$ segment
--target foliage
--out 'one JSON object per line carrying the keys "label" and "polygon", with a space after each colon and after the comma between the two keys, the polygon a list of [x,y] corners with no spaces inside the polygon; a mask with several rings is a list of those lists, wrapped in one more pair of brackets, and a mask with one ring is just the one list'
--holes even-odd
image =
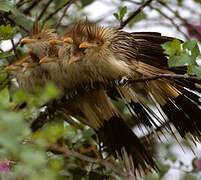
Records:
{"label": "foliage", "polygon": [[[67,0],[52,0],[50,4],[44,12],[43,11],[48,1],[42,0],[27,1],[25,0],[17,0],[13,1],[7,0],[0,0],[0,179],[5,180],[17,179],[35,180],[42,179],[46,180],[67,179],[86,179],[90,180],[97,179],[106,179],[110,180],[115,179],[122,179],[110,169],[95,163],[91,163],[71,156],[68,156],[59,151],[56,151],[50,148],[54,144],[64,147],[73,152],[77,152],[96,159],[100,159],[108,155],[101,152],[101,146],[97,141],[95,132],[82,124],[83,130],[78,129],[66,123],[64,118],[58,115],[37,132],[31,132],[30,125],[41,111],[41,106],[57,97],[59,93],[53,84],[49,84],[43,89],[38,90],[37,94],[33,95],[18,89],[12,77],[5,72],[4,67],[24,55],[25,53],[18,43],[19,39],[25,36],[32,27],[37,15],[41,15],[40,23],[44,22],[51,26],[55,25],[60,17],[64,6]],[[178,16],[179,10],[185,8],[184,0],[177,0],[177,2],[173,1],[162,1],[175,9],[179,9],[174,14],[173,19],[180,21],[180,26],[176,27],[172,24],[168,24],[171,28],[175,27],[182,37],[194,37],[198,40],[186,40],[184,43],[176,39],[174,41],[163,44],[164,51],[169,56],[168,67],[178,67],[187,66],[187,70],[186,75],[195,75],[201,78],[201,69],[198,63],[200,57],[199,45],[200,37],[199,33],[191,30],[194,26],[199,32],[200,24],[196,25],[190,23],[186,25],[184,20]],[[193,165],[191,169],[186,170],[186,165],[176,157],[178,156],[170,150],[174,145],[170,143],[157,144],[158,154],[163,153],[165,159],[158,162],[160,168],[158,173],[148,173],[145,180],[158,180],[164,178],[170,169],[179,163],[178,169],[184,172],[182,179],[200,179],[200,159],[192,160]],[[59,33],[69,25],[86,16],[98,23],[101,20],[92,18],[87,10],[96,0],[80,0],[75,2],[65,14],[64,18],[57,30]],[[102,22],[111,26],[121,23],[136,10],[139,4],[131,3],[131,1],[112,1],[115,10],[110,13],[110,17],[112,22],[104,15]],[[144,22],[143,27],[151,26],[155,27],[154,17],[149,18],[150,11],[157,10],[150,6],[148,10],[142,11],[127,24],[129,28],[135,28],[134,31]],[[156,17],[158,23],[164,23],[165,16],[158,11],[154,11],[158,13]],[[14,47],[10,46],[4,50],[3,44],[9,40],[15,40]],[[166,12],[167,8],[160,3],[155,6],[160,8],[162,12]],[[108,157],[108,160],[120,168],[119,163]],[[191,1],[200,7],[200,0]],[[19,107],[24,103],[28,104],[25,108],[21,109]],[[198,10],[193,14],[201,18]],[[182,27],[186,28],[187,32],[179,31]],[[124,108],[119,103],[118,107],[124,111]],[[53,13],[60,8],[59,13]],[[50,19],[45,18],[52,14]],[[150,24],[150,18],[154,19]]]}
{"label": "foliage", "polygon": [[173,67],[180,67],[187,66],[188,69],[187,74],[190,75],[195,75],[199,77],[201,77],[201,69],[197,62],[197,60],[199,60],[201,56],[200,55],[200,51],[197,43],[199,42],[196,40],[190,40],[183,43],[176,39],[175,39],[171,42],[166,42],[163,46],[164,49],[166,54],[170,57],[168,61],[168,64],[170,68]]}

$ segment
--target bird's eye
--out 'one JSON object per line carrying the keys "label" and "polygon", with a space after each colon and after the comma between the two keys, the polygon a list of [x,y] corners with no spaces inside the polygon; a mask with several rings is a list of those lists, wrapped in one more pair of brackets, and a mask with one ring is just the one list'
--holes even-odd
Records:
{"label": "bird's eye", "polygon": [[40,35],[38,38],[39,39],[41,39]]}

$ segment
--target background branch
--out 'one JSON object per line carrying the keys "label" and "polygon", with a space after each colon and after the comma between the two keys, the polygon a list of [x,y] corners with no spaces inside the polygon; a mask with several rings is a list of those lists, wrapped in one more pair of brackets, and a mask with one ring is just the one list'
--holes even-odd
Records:
{"label": "background branch", "polygon": [[119,29],[121,29],[125,27],[133,18],[141,12],[144,8],[150,4],[153,0],[149,0],[147,1],[143,4],[134,12],[124,21],[121,22]]}
{"label": "background branch", "polygon": [[48,14],[50,15],[46,17],[43,21],[43,23],[47,21],[51,18],[62,9],[70,3],[71,5],[71,1],[72,1],[74,0],[70,0],[63,5],[58,8],[53,12],[50,14]]}
{"label": "background branch", "polygon": [[68,9],[72,4],[76,2],[76,0],[69,0],[69,1],[66,5],[62,15],[59,19],[55,27],[56,29],[60,26],[61,22],[65,15]]}
{"label": "background branch", "polygon": [[117,168],[111,163],[105,160],[92,158],[82,154],[68,150],[67,148],[61,147],[55,144],[53,144],[49,146],[49,149],[55,151],[59,152],[66,156],[72,156],[81,160],[93,163],[99,164],[103,166],[112,170],[113,172],[121,177],[131,180],[135,180],[135,178]]}

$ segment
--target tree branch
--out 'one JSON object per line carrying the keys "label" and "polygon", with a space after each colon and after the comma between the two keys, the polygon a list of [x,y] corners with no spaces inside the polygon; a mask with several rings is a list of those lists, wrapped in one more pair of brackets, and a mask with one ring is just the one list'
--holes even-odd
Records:
{"label": "tree branch", "polygon": [[141,12],[144,8],[150,4],[153,0],[149,0],[147,1],[143,4],[134,12],[124,21],[121,22],[119,29],[121,29],[125,27],[133,18]]}
{"label": "tree branch", "polygon": [[52,15],[53,16],[62,9],[64,9],[62,8],[66,6],[70,3],[71,3],[72,0],[70,0],[63,5],[50,14],[48,14],[50,15],[46,17],[43,21],[43,23],[44,23],[50,19],[51,17],[52,19]]}
{"label": "tree branch", "polygon": [[185,24],[186,24],[191,27],[192,30],[200,36],[201,39],[201,33],[194,27],[190,24],[189,24],[187,20],[180,16],[178,12],[175,11],[167,5],[167,4],[160,0],[158,0],[159,3],[165,7],[171,12],[176,16],[174,17],[176,17],[180,20]]}
{"label": "tree branch", "polygon": [[32,2],[32,4],[25,9],[23,11],[24,14],[27,15],[28,15],[33,8],[40,2],[40,0],[36,0]]}
{"label": "tree branch", "polygon": [[48,7],[51,3],[53,0],[49,0],[44,6],[42,10],[37,18],[38,21],[41,19]]}
{"label": "tree branch", "polygon": [[66,13],[68,9],[72,4],[76,2],[76,0],[70,0],[68,4],[66,4],[66,6],[61,17],[59,19],[55,27],[57,29],[59,26]]}
{"label": "tree branch", "polygon": [[187,39],[189,39],[188,35],[187,35],[182,31],[181,30],[179,26],[175,23],[173,19],[169,17],[159,9],[154,7],[150,5],[149,5],[151,9],[153,9],[157,11],[159,13],[164,17],[170,21],[172,23],[173,27],[174,25],[178,32],[179,31],[182,35],[183,33],[183,36]]}
{"label": "tree branch", "polygon": [[49,149],[55,151],[59,152],[66,156],[72,156],[81,160],[86,161],[92,163],[100,164],[101,165],[112,170],[113,172],[121,177],[131,180],[135,180],[135,178],[117,168],[111,163],[105,160],[97,159],[89,157],[79,153],[68,150],[67,148],[61,147],[55,144],[51,144],[53,145],[50,145]]}

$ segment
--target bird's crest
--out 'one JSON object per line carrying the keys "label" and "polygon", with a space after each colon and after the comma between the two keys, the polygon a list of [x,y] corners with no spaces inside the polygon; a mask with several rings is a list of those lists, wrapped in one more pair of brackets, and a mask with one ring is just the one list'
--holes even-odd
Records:
{"label": "bird's crest", "polygon": [[35,23],[34,21],[33,27],[29,34],[29,37],[32,38],[37,38],[35,37],[40,35],[44,40],[49,39],[47,38],[54,36],[52,35],[57,35],[55,34],[55,30],[53,29],[47,29],[49,28],[45,27],[45,23],[44,22],[40,25],[39,26],[39,22],[37,18],[36,17]]}
{"label": "bird's crest", "polygon": [[111,29],[97,26],[96,25],[92,23],[87,20],[85,21],[81,21],[76,24],[73,28],[73,41],[77,44],[78,44],[84,41],[88,41],[88,42],[96,40],[99,41],[104,41],[106,37],[107,39],[106,32]]}

